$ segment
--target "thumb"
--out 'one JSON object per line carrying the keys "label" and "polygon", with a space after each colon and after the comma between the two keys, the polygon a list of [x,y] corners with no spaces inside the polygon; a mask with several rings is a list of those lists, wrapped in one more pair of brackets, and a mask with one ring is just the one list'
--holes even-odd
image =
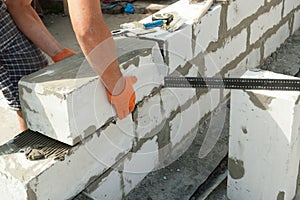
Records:
{"label": "thumb", "polygon": [[132,83],[130,84],[135,84],[137,82],[137,78],[134,76],[127,78],[130,80],[128,81]]}

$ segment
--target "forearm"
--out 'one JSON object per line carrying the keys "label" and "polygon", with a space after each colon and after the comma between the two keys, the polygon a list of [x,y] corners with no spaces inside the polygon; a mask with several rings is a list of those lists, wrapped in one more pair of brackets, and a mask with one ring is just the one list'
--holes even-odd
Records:
{"label": "forearm", "polygon": [[7,7],[9,12],[14,20],[19,29],[37,46],[47,54],[51,57],[55,55],[59,52],[63,50],[63,46],[58,43],[48,31],[33,8],[32,8],[30,4],[20,3],[20,0],[6,0]]}
{"label": "forearm", "polygon": [[99,0],[92,0],[88,1],[84,0],[69,0],[69,11],[71,19],[75,34],[84,54],[93,68],[101,78],[102,81],[111,94],[116,95],[122,91],[124,87],[125,81],[120,71],[116,53],[115,44],[112,37],[110,32],[105,23],[103,19],[99,2],[96,2]]}
{"label": "forearm", "polygon": [[125,81],[120,70],[119,65],[117,58],[114,41],[113,41],[112,37],[108,37],[110,38],[107,38],[103,41],[102,39],[100,43],[99,40],[95,41],[90,41],[88,42],[94,43],[94,42],[98,43],[98,45],[94,47],[94,49],[88,52],[86,50],[85,53],[86,57],[93,68],[100,77],[103,83],[110,93],[114,95],[117,95],[122,92],[122,91],[124,87]]}

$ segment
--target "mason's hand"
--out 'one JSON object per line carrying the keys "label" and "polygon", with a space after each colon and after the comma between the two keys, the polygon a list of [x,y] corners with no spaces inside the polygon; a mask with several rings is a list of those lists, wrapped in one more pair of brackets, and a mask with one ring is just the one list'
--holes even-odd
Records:
{"label": "mason's hand", "polygon": [[119,119],[123,119],[124,118],[128,115],[134,110],[136,97],[133,87],[133,84],[137,82],[137,78],[135,77],[125,77],[125,79],[126,81],[124,90],[118,95],[112,95],[106,90],[109,101],[114,107],[117,113]]}
{"label": "mason's hand", "polygon": [[51,57],[52,59],[55,63],[65,59],[71,56],[76,54],[74,51],[67,48],[63,49],[63,50],[59,52],[55,55],[52,57]]}

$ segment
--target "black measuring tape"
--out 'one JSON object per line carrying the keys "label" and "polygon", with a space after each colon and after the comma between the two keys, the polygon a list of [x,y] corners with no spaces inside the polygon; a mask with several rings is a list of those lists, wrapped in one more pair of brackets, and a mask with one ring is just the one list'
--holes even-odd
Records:
{"label": "black measuring tape", "polygon": [[275,90],[296,91],[300,91],[300,79],[271,79],[249,78],[224,78],[202,77],[164,77],[164,87],[177,88],[209,88],[240,89],[244,89],[267,90]]}

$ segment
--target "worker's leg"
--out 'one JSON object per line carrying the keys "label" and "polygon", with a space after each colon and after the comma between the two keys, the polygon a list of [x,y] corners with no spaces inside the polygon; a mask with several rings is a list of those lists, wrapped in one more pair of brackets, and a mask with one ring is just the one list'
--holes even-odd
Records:
{"label": "worker's leg", "polygon": [[6,5],[8,10],[18,27],[31,41],[48,55],[55,58],[56,54],[60,54],[59,59],[60,60],[54,59],[55,63],[56,62],[75,54],[75,52],[65,48],[55,39],[47,29],[36,12],[31,5],[31,0],[5,0]]}
{"label": "worker's leg", "polygon": [[22,112],[21,111],[17,111],[16,110],[18,119],[20,126],[20,131],[22,132],[28,129],[26,125],[25,121],[22,115]]}

